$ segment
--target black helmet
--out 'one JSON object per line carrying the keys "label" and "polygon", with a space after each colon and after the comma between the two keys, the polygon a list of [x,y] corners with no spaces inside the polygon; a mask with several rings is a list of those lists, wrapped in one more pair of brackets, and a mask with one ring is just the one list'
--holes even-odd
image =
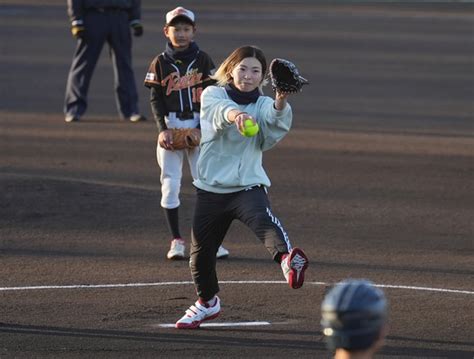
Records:
{"label": "black helmet", "polygon": [[369,348],[380,336],[380,332],[386,320],[387,314],[387,302],[383,292],[374,286],[372,282],[365,280],[346,280],[337,284],[326,295],[321,305],[322,315],[321,323],[327,343],[329,349],[333,350],[340,348],[351,350],[360,350]]}

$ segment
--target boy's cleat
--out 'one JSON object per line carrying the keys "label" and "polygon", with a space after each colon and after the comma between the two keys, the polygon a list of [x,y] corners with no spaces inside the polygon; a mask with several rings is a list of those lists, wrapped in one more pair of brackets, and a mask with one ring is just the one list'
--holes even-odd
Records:
{"label": "boy's cleat", "polygon": [[223,259],[228,257],[229,255],[229,251],[222,246],[220,246],[216,254],[216,258],[219,259]]}
{"label": "boy's cleat", "polygon": [[293,248],[290,253],[285,255],[282,257],[281,266],[284,275],[287,281],[291,288],[295,289],[299,288],[303,285],[304,279],[304,273],[308,266],[308,259],[302,250],[298,248]]}
{"label": "boy's cleat", "polygon": [[181,319],[176,322],[175,327],[179,329],[195,329],[199,327],[202,322],[216,318],[220,312],[220,300],[218,296],[214,296],[214,304],[210,305],[209,302],[205,303],[201,303],[199,300],[187,310],[185,315]]}
{"label": "boy's cleat", "polygon": [[134,123],[145,121],[146,121],[146,117],[140,114],[134,114],[129,117],[129,120]]}
{"label": "boy's cleat", "polygon": [[167,254],[167,258],[171,260],[178,260],[185,259],[185,243],[182,239],[178,238],[172,240],[170,249]]}
{"label": "boy's cleat", "polygon": [[69,115],[69,114],[65,116],[65,122],[68,123],[74,122],[78,122],[80,119],[79,117],[74,115]]}

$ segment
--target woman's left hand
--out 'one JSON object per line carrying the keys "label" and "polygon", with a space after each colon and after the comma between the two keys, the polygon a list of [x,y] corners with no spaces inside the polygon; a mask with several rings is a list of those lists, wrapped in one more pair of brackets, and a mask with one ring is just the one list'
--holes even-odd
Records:
{"label": "woman's left hand", "polygon": [[279,110],[283,110],[285,108],[287,101],[288,96],[289,98],[290,93],[281,93],[277,91],[275,94],[275,109]]}

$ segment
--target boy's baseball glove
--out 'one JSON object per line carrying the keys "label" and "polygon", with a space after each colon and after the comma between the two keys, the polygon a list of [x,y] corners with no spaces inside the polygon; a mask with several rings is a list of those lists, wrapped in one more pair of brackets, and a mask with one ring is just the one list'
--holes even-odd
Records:
{"label": "boy's baseball glove", "polygon": [[193,148],[199,146],[201,137],[201,133],[200,129],[194,128],[180,128],[176,129],[171,129],[173,137],[173,148],[176,150],[186,149]]}
{"label": "boy's baseball glove", "polygon": [[271,61],[269,69],[269,75],[271,81],[272,89],[280,93],[296,93],[302,90],[303,85],[309,84],[308,80],[300,76],[299,72],[295,65],[291,62],[287,60],[279,58],[276,58]]}

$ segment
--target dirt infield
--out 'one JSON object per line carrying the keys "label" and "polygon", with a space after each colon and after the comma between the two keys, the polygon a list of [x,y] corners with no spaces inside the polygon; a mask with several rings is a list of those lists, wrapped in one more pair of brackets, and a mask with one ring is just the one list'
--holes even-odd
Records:
{"label": "dirt infield", "polygon": [[[219,62],[236,47],[245,44],[259,45],[270,59],[279,56],[293,60],[312,83],[290,101],[294,112],[294,127],[288,136],[264,157],[264,164],[271,179],[270,198],[294,245],[304,248],[311,262],[304,288],[291,291],[265,249],[244,226],[234,223],[224,243],[232,256],[218,263],[223,311],[215,325],[192,331],[181,331],[165,326],[174,323],[195,298],[187,261],[171,262],[164,259],[169,240],[159,203],[159,173],[155,159],[156,127],[152,120],[137,125],[118,120],[114,105],[111,63],[104,51],[91,84],[89,110],[81,123],[65,124],[62,112],[64,89],[74,44],[69,35],[64,1],[47,0],[41,6],[25,1],[0,1],[1,78],[0,127],[0,358],[137,358],[266,358],[270,357],[329,358],[319,327],[319,306],[327,286],[347,277],[368,278],[384,288],[390,302],[390,332],[379,358],[473,358],[474,268],[474,135],[473,100],[474,4],[314,5],[313,1],[237,3],[211,1],[179,3],[195,10],[198,16],[197,43]],[[134,62],[137,84],[141,84],[150,60],[165,44],[160,30],[165,12],[177,5],[172,1],[143,1],[144,38],[134,41]],[[182,190],[182,230],[189,233],[195,193],[187,169]],[[140,86],[140,106],[151,119],[147,90]]]}

